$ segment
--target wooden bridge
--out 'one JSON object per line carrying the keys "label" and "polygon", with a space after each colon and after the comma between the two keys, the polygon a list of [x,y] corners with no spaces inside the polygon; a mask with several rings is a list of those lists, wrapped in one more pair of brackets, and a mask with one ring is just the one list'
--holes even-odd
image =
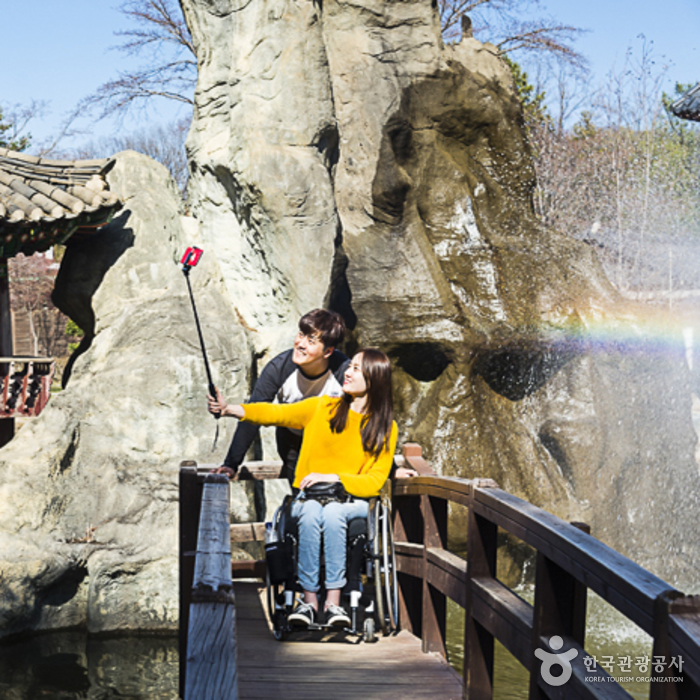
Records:
{"label": "wooden bridge", "polygon": [[[403,459],[421,475],[392,483],[401,628],[399,633],[381,638],[377,644],[349,643],[342,633],[330,633],[320,642],[317,633],[302,633],[281,644],[273,638],[263,604],[265,561],[231,562],[230,542],[263,541],[264,523],[229,525],[227,479],[191,462],[182,464],[180,475],[180,670],[180,695],[187,700],[228,700],[283,697],[287,699],[454,698],[489,700],[493,697],[494,640],[498,639],[529,672],[529,685],[522,694],[530,700],[619,700],[632,698],[601,666],[593,665],[585,650],[587,592],[589,588],[654,638],[652,656],[660,662],[649,667],[649,700],[700,700],[700,596],[687,596],[589,535],[585,525],[567,523],[485,481],[434,476],[415,445],[406,445]],[[499,528],[536,550],[535,597],[532,606],[496,578],[497,536]],[[461,677],[446,662],[446,604],[448,597],[464,609],[464,671]],[[467,507],[468,523],[466,559],[447,550],[448,505]],[[239,479],[266,479],[279,477],[279,465],[251,462],[239,471]],[[541,658],[559,651],[572,660],[550,666]]]}

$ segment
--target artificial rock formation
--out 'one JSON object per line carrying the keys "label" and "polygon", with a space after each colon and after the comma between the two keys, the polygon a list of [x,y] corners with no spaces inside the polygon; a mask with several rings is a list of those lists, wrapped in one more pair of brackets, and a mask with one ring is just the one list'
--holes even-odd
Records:
{"label": "artificial rock formation", "polygon": [[[76,359],[67,388],[53,397],[40,417],[24,426],[0,454],[0,629],[3,636],[27,629],[83,626],[94,632],[114,630],[173,630],[177,624],[177,472],[181,459],[221,460],[231,433],[222,426],[216,453],[211,452],[216,426],[206,410],[206,379],[185,282],[177,264],[187,244],[196,243],[196,230],[181,212],[181,200],[165,168],[142,155],[123,152],[108,177],[110,186],[126,204],[112,223],[90,238],[72,240],[65,254],[54,294],[56,301],[86,332],[87,350]],[[200,314],[207,331],[208,349],[222,388],[232,394],[246,394],[248,378],[238,350],[246,344],[239,330],[221,322],[231,313],[223,301],[223,287],[215,260],[206,254],[191,276]]]}
{"label": "artificial rock formation", "polygon": [[[86,351],[75,360],[67,389],[0,453],[0,628],[5,634],[29,628],[86,624],[90,630],[175,628],[176,474],[180,459],[221,460],[233,426],[222,424],[217,450],[209,451],[214,428],[202,402],[205,380],[184,282],[175,262],[186,245],[198,242],[206,253],[193,278],[216,380],[229,398],[243,398],[263,362],[289,345],[298,314],[324,303],[342,312],[351,327],[347,350],[370,343],[385,348],[394,361],[401,437],[422,443],[428,458],[441,473],[493,477],[505,488],[568,519],[588,520],[596,536],[680,585],[691,579],[699,543],[685,525],[697,516],[698,481],[687,369],[681,356],[650,355],[621,343],[597,346],[592,331],[602,323],[619,338],[637,334],[634,315],[623,310],[589,247],[539,225],[530,203],[535,174],[510,73],[493,47],[466,37],[456,46],[443,46],[436,9],[429,0],[337,2],[181,0],[197,49],[199,72],[194,118],[187,145],[191,169],[187,216],[182,216],[177,195],[159,167],[132,154],[121,155],[108,178],[126,208],[98,237],[69,246],[58,283],[57,301],[87,332]],[[464,532],[456,516],[452,534]]]}
{"label": "artificial rock formation", "polygon": [[[670,505],[694,518],[698,483],[687,369],[680,355],[646,355],[637,342],[632,355],[623,342],[599,348],[592,333],[603,324],[610,337],[635,337],[635,315],[621,305],[589,247],[539,225],[532,208],[533,165],[510,72],[493,47],[467,36],[455,46],[443,46],[435,7],[428,0],[302,3],[187,0],[182,3],[197,47],[200,72],[188,152],[194,165],[190,193],[193,211],[219,259],[230,293],[235,297],[254,284],[261,290],[249,307],[238,306],[259,355],[284,347],[295,316],[321,298],[344,315],[354,330],[347,349],[371,343],[385,348],[395,361],[402,436],[422,443],[431,462],[444,474],[492,476],[504,487],[567,518],[588,520],[597,536],[660,574],[681,583],[694,580],[692,558],[699,544],[683,525],[662,516]],[[651,538],[642,533],[657,519],[663,535]]]}

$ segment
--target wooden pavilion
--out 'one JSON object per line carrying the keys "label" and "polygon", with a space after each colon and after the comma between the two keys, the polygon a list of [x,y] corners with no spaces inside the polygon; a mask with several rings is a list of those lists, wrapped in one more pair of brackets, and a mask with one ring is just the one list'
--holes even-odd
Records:
{"label": "wooden pavilion", "polygon": [[58,244],[65,244],[75,233],[90,234],[109,221],[121,205],[117,196],[110,190],[104,177],[114,163],[113,159],[62,161],[32,156],[0,147],[0,447],[14,436],[14,416],[37,416],[47,401],[54,367],[53,358],[20,357],[14,354],[8,270],[8,259],[20,253],[27,255],[46,251]]}

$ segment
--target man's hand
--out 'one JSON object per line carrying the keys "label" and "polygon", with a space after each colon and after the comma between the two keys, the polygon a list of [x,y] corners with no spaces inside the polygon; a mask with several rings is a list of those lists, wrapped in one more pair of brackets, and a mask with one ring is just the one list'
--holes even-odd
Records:
{"label": "man's hand", "polygon": [[234,404],[228,404],[218,389],[217,390],[216,399],[210,395],[207,396],[208,406],[209,412],[216,416],[231,416],[241,420],[246,415],[242,406]]}
{"label": "man's hand", "polygon": [[216,399],[210,395],[207,396],[209,412],[216,416],[223,416],[228,406],[226,401],[219,390],[217,388]]}
{"label": "man's hand", "polygon": [[223,465],[213,471],[212,473],[217,474],[223,474],[227,476],[231,480],[235,480],[237,476],[236,472],[230,467]]}

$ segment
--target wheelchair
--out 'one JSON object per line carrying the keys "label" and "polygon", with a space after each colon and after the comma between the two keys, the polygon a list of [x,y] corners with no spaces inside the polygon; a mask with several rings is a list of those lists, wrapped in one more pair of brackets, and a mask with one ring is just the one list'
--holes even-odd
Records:
{"label": "wheelchair", "polygon": [[[342,592],[341,602],[348,601],[347,608],[352,623],[341,631],[359,638],[366,642],[375,642],[378,628],[385,637],[398,630],[398,587],[391,512],[388,500],[379,497],[370,499],[368,518],[355,518],[348,523],[346,585]],[[297,593],[302,591],[297,578],[297,561],[298,537],[296,520],[290,515],[293,498],[290,494],[275,512],[272,522],[267,524],[266,552],[267,568],[266,593],[268,613],[272,624],[274,637],[279,641],[285,641],[294,631],[338,631],[338,628],[316,622],[301,628],[290,625],[288,619],[294,608]],[[321,588],[318,600],[323,601],[324,592]],[[323,558],[321,554],[321,568],[323,571]]]}

